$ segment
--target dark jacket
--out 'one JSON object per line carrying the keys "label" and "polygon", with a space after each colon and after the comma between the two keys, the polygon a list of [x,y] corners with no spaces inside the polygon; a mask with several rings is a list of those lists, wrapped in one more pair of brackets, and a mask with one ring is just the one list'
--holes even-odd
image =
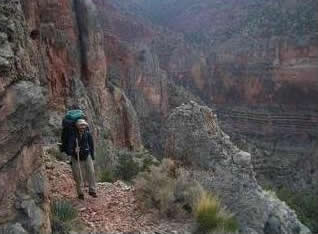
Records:
{"label": "dark jacket", "polygon": [[67,155],[74,157],[77,159],[76,148],[76,139],[78,139],[78,141],[80,149],[80,160],[86,160],[89,154],[90,154],[93,160],[95,159],[94,156],[94,144],[93,139],[89,131],[87,129],[83,134],[81,138],[77,129],[70,137],[69,135],[68,145],[67,143],[66,151]]}

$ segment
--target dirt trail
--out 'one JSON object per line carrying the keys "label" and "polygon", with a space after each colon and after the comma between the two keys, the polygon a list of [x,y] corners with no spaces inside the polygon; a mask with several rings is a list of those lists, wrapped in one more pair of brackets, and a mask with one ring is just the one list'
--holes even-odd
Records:
{"label": "dirt trail", "polygon": [[63,199],[71,201],[74,206],[78,210],[81,221],[86,227],[84,232],[114,232],[112,233],[125,232],[152,233],[190,233],[191,226],[191,222],[183,220],[169,220],[161,218],[156,210],[149,210],[145,213],[140,207],[140,203],[136,200],[134,188],[127,185],[120,181],[113,183],[98,183],[97,193],[99,198],[94,198],[88,195],[86,187],[85,190],[85,200],[83,201],[78,199],[76,193],[70,165],[64,162],[49,160],[46,164],[46,170],[49,181],[49,191],[51,200],[58,199]]}

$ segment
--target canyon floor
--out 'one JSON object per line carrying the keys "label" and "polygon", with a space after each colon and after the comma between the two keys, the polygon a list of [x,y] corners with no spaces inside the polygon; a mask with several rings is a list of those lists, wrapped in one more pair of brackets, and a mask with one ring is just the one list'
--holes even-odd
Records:
{"label": "canyon floor", "polygon": [[87,187],[85,187],[85,200],[80,200],[77,198],[74,181],[72,175],[71,166],[66,162],[51,160],[46,160],[46,172],[49,182],[49,192],[51,202],[55,200],[66,200],[71,202],[78,212],[77,224],[73,225],[74,229],[81,233],[132,233],[189,233],[193,226],[192,220],[173,220],[161,217],[157,210],[153,209],[143,209],[140,203],[136,198],[134,187],[126,184],[121,181],[117,181],[113,183],[98,183],[97,190],[98,197],[94,198],[88,195]]}

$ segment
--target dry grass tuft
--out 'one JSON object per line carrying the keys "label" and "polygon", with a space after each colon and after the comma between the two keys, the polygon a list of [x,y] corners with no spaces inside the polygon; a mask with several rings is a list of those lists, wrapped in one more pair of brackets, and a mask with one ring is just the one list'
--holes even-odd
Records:
{"label": "dry grass tuft", "polygon": [[220,200],[215,196],[207,192],[203,192],[201,196],[198,200],[195,206],[194,214],[196,218],[198,225],[199,232],[207,233],[213,231],[232,232],[236,232],[238,228],[238,224],[234,216],[229,213],[223,208],[222,208]]}

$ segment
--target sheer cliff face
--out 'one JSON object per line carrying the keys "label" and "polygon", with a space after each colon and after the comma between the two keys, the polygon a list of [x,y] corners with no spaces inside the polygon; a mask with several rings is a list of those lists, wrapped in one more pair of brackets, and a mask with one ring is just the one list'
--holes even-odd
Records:
{"label": "sheer cliff face", "polygon": [[40,70],[40,79],[43,84],[48,90],[48,104],[51,115],[50,124],[53,129],[60,128],[59,123],[55,119],[60,119],[66,108],[73,104],[79,104],[85,111],[94,127],[94,134],[97,139],[102,135],[105,128],[110,130],[111,140],[116,146],[134,148],[138,148],[141,143],[139,135],[139,130],[137,118],[135,112],[125,94],[121,90],[108,86],[107,75],[107,68],[108,64],[104,49],[104,35],[97,17],[97,10],[95,4],[89,0],[76,1],[66,0],[61,1],[25,1],[24,6],[25,16],[36,53],[38,66]]}
{"label": "sheer cliff face", "polygon": [[273,183],[278,186],[285,185],[293,189],[315,187],[317,165],[310,163],[314,160],[313,156],[314,146],[318,140],[318,117],[317,112],[318,88],[317,84],[318,70],[318,40],[317,36],[318,8],[318,1],[217,1],[144,1],[108,1],[120,8],[124,12],[133,12],[158,25],[162,25],[168,29],[160,29],[156,39],[152,40],[152,51],[158,55],[161,68],[167,72],[168,78],[200,97],[207,104],[216,108],[222,128],[233,137],[236,143],[244,145],[246,150],[253,152],[253,164],[262,183]]}
{"label": "sheer cliff face", "polygon": [[48,196],[46,186],[46,181],[41,162],[41,129],[46,123],[47,118],[46,111],[46,99],[44,95],[43,88],[39,85],[38,68],[34,62],[35,51],[32,48],[32,44],[29,38],[29,34],[25,22],[22,7],[19,1],[1,1],[0,7],[1,21],[1,43],[0,47],[1,53],[0,58],[1,62],[0,81],[0,107],[1,111],[0,124],[0,220],[0,232],[7,233],[11,232],[18,233],[23,233],[25,227],[34,233],[41,232],[50,232],[50,226],[48,210]]}
{"label": "sheer cliff face", "polygon": [[70,105],[77,104],[84,109],[88,117],[97,144],[105,144],[104,139],[105,131],[110,132],[108,140],[114,147],[124,147],[132,150],[139,149],[141,144],[137,115],[130,101],[121,89],[107,83],[107,68],[108,64],[104,50],[104,37],[96,17],[96,8],[92,1],[88,0],[73,1],[69,0],[4,1],[0,1],[0,39],[0,107],[1,111],[0,122],[0,233],[50,233],[49,206],[46,178],[43,171],[42,154],[42,145],[49,143],[56,143],[59,138],[59,133],[62,116]]}

